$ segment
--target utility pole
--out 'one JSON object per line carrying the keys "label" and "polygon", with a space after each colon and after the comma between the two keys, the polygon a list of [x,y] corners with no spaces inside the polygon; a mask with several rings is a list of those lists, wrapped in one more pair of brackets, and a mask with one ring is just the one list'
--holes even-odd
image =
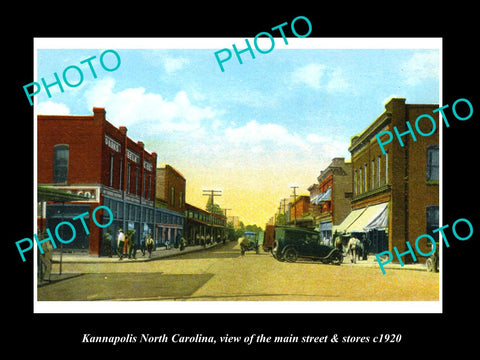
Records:
{"label": "utility pole", "polygon": [[212,207],[212,211],[210,211],[211,227],[211,234],[210,232],[211,240],[214,236],[213,231],[213,213],[214,197],[217,196],[221,196],[221,191],[219,190],[201,190],[205,193],[202,194],[205,196],[210,196],[211,205]]}
{"label": "utility pole", "polygon": [[294,226],[296,226],[296,220],[297,216],[296,211],[296,189],[299,187],[297,186],[291,186],[289,187],[293,189],[293,195],[290,195],[294,197],[294,204],[293,202],[294,208]]}

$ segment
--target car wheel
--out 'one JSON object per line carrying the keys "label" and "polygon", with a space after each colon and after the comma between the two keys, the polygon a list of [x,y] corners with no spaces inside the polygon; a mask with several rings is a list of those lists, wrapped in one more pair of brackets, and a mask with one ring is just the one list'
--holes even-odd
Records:
{"label": "car wheel", "polygon": [[427,259],[425,265],[426,263],[427,272],[433,272],[434,270],[433,261],[429,258]]}
{"label": "car wheel", "polygon": [[339,265],[341,264],[343,260],[343,256],[338,252],[337,252],[333,254],[332,253],[331,262],[332,264]]}
{"label": "car wheel", "polygon": [[291,248],[290,248],[285,251],[284,257],[287,262],[296,262],[297,258],[297,254],[295,249]]}

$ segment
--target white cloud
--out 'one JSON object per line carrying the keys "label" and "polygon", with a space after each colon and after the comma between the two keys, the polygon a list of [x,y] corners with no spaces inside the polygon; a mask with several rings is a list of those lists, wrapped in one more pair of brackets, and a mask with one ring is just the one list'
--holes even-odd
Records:
{"label": "white cloud", "polygon": [[341,68],[337,67],[329,67],[325,65],[316,63],[312,63],[298,68],[293,71],[291,75],[292,82],[295,84],[304,84],[314,89],[318,90],[323,89],[330,92],[343,91],[350,88],[349,82]]}
{"label": "white cloud", "polygon": [[40,102],[37,106],[36,104],[37,110],[37,114],[52,115],[70,115],[70,109],[64,104],[60,103],[56,103],[52,101],[46,101],[44,102]]}
{"label": "white cloud", "polygon": [[169,57],[165,59],[164,64],[165,69],[168,74],[172,73],[183,68],[185,65],[189,64],[189,60],[185,58],[175,58]]}
{"label": "white cloud", "polygon": [[306,144],[299,135],[290,133],[284,126],[277,124],[270,123],[266,124],[260,124],[255,119],[242,126],[235,128],[227,128],[225,131],[225,135],[229,142],[237,146],[245,145],[250,146],[260,144],[268,145],[269,144],[273,144],[283,146],[297,146],[304,149],[308,148]]}
{"label": "white cloud", "polygon": [[412,57],[404,63],[401,67],[405,80],[408,85],[417,85],[421,83],[426,80],[434,79],[438,78],[439,74],[439,53],[436,51],[426,51],[422,52],[418,52],[414,53]]}
{"label": "white cloud", "polygon": [[292,73],[292,80],[296,83],[302,83],[307,85],[315,89],[319,89],[321,84],[321,80],[327,67],[321,64],[310,64],[305,66],[298,68]]}
{"label": "white cloud", "polygon": [[147,122],[150,131],[190,131],[197,130],[201,127],[202,121],[209,119],[213,119],[218,113],[210,107],[200,107],[192,104],[186,92],[180,90],[173,99],[164,99],[161,94],[149,93],[143,87],[133,88],[129,88],[121,91],[115,92],[115,80],[108,78],[100,80],[90,89],[85,92],[85,96],[88,108],[96,107],[105,107],[107,114],[107,118],[116,125],[122,125],[127,126],[137,123]]}

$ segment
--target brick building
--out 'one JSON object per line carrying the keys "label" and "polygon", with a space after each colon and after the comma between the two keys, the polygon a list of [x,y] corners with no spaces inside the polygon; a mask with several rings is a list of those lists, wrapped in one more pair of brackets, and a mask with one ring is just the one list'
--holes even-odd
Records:
{"label": "brick building", "polygon": [[287,219],[287,224],[303,226],[304,227],[312,227],[312,218],[310,212],[310,197],[306,195],[298,195],[294,201],[288,204]]}
{"label": "brick building", "polygon": [[345,218],[351,210],[352,187],[351,172],[352,165],[350,162],[345,162],[344,158],[340,157],[332,159],[331,163],[323,170],[317,178],[318,182],[309,187],[310,194],[311,210],[314,224],[321,234],[322,241],[332,240],[332,229],[333,225],[339,225]]}
{"label": "brick building", "polygon": [[[93,115],[80,116],[62,115],[38,115],[37,120],[38,139],[37,156],[37,181],[39,185],[60,189],[75,194],[84,196],[85,200],[60,203],[47,203],[45,214],[47,228],[52,229],[61,221],[69,221],[76,227],[76,239],[63,247],[87,250],[91,254],[101,255],[105,247],[101,240],[108,230],[112,235],[111,246],[115,249],[116,244],[115,240],[118,229],[135,229],[137,243],[148,233],[153,234],[155,219],[154,201],[155,197],[155,174],[157,154],[146,151],[142,142],[135,142],[127,136],[127,128],[122,126],[117,128],[107,121],[105,109],[93,107]],[[90,214],[98,205],[108,206],[113,213],[114,221],[108,229],[102,229],[96,226],[90,217],[85,217],[90,235],[86,234],[80,221],[72,219],[85,211]],[[96,218],[100,223],[103,215],[107,216],[104,222],[109,222],[108,213],[103,214],[99,211]]]}
{"label": "brick building", "polygon": [[162,202],[170,210],[183,214],[185,210],[186,186],[186,180],[181,173],[170,165],[167,164],[156,169],[156,198]]}
{"label": "brick building", "polygon": [[163,215],[159,216],[156,222],[157,243],[176,242],[183,231],[185,223],[185,206],[186,180],[180,172],[168,164],[166,164],[156,169],[156,200],[157,208],[164,208]]}
{"label": "brick building", "polygon": [[[431,231],[439,226],[439,134],[438,113],[431,112],[439,106],[434,104],[406,104],[404,98],[393,98],[385,104],[385,111],[359,135],[352,137],[349,149],[351,154],[353,191],[352,210],[343,222],[333,229],[343,233],[362,232],[372,240],[371,251],[378,252],[386,250],[392,251],[395,245],[401,253],[407,250],[406,241],[413,243],[418,236],[428,233],[433,236]],[[412,135],[408,132],[407,121],[413,126],[418,116],[427,114],[433,117],[437,124],[435,132],[429,136],[416,135],[416,141],[413,141]],[[401,146],[395,135],[393,141],[385,145],[385,155],[381,150],[375,135],[387,130],[394,134],[393,126],[401,134],[405,133],[401,138],[405,146]],[[430,252],[426,240],[418,242],[422,252],[426,253]],[[424,123],[420,125],[424,133],[429,133],[433,125]],[[417,254],[417,259],[422,260],[422,256]]]}

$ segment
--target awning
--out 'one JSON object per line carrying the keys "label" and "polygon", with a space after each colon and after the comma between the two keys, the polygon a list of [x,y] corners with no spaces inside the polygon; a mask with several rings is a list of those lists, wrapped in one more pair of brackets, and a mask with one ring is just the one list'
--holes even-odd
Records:
{"label": "awning", "polygon": [[72,194],[64,190],[57,189],[52,187],[40,186],[40,184],[37,188],[37,201],[40,202],[51,201],[62,202],[75,201],[88,200],[87,198],[74,194]]}
{"label": "awning", "polygon": [[343,221],[342,223],[338,225],[334,225],[332,229],[333,232],[343,233],[345,231],[347,232],[350,226],[365,212],[366,208],[362,208],[360,209],[356,209],[351,211]]}
{"label": "awning", "polygon": [[312,199],[311,198],[311,203],[318,204],[323,201],[326,201],[331,200],[331,187],[329,187],[326,191],[316,196]]}
{"label": "awning", "polygon": [[383,209],[381,209],[375,217],[368,223],[364,226],[364,230],[367,231],[373,229],[384,229],[388,227],[388,203],[384,203]]}
{"label": "awning", "polygon": [[360,209],[353,210],[341,224],[337,226],[334,226],[333,230],[341,233],[345,232],[360,231],[366,231],[377,228],[386,228],[388,225],[388,202],[371,205]]}

